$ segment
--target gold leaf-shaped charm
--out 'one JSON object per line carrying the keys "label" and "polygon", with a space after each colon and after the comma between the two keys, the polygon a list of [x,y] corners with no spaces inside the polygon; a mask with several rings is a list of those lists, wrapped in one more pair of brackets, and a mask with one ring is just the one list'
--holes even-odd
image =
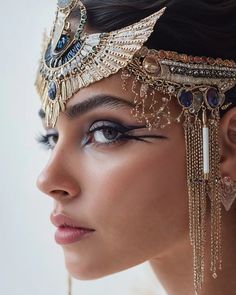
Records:
{"label": "gold leaf-shaped charm", "polygon": [[49,128],[50,125],[51,117],[51,110],[50,103],[48,103],[46,107],[46,111],[45,113],[46,117],[45,115],[46,122],[46,124]]}
{"label": "gold leaf-shaped charm", "polygon": [[77,92],[78,88],[78,83],[76,78],[75,77],[71,77],[71,81],[72,91],[73,93]]}
{"label": "gold leaf-shaped charm", "polygon": [[62,112],[64,112],[66,108],[65,106],[65,102],[63,102],[60,98],[59,102],[60,106]]}
{"label": "gold leaf-shaped charm", "polygon": [[56,124],[60,111],[60,105],[58,101],[56,101],[53,106],[53,111],[51,121],[52,127],[54,128]]}
{"label": "gold leaf-shaped charm", "polygon": [[67,81],[66,79],[66,86],[67,98],[70,98],[72,95],[73,94],[71,85],[70,80],[69,78]]}
{"label": "gold leaf-shaped charm", "polygon": [[62,100],[65,101],[67,100],[67,94],[66,87],[66,83],[64,80],[61,84],[61,92]]}
{"label": "gold leaf-shaped charm", "polygon": [[47,87],[45,87],[44,92],[42,99],[42,108],[45,112],[47,106],[49,102],[48,95],[48,91]]}

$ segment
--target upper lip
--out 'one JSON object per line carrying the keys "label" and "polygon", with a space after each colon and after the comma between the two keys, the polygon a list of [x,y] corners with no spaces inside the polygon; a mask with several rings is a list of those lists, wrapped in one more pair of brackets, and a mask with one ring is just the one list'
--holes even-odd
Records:
{"label": "upper lip", "polygon": [[64,226],[74,227],[79,228],[92,230],[94,230],[85,226],[81,223],[78,223],[76,222],[66,215],[61,213],[57,214],[53,214],[53,212],[50,216],[50,219],[53,224],[57,227]]}

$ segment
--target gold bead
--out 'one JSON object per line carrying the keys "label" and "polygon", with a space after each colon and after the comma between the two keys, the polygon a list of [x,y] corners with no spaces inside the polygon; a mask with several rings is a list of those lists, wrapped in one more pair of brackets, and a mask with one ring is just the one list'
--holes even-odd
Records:
{"label": "gold bead", "polygon": [[217,278],[217,274],[216,273],[212,273],[214,274],[212,275],[215,280]]}
{"label": "gold bead", "polygon": [[145,58],[143,62],[143,66],[147,73],[152,74],[156,74],[154,75],[160,74],[161,70],[161,67],[159,63],[155,57],[150,55]]}

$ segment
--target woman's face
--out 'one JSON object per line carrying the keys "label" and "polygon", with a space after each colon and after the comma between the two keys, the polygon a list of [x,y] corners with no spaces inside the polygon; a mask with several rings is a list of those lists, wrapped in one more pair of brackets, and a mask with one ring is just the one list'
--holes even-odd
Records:
{"label": "woman's face", "polygon": [[[188,234],[188,202],[186,180],[185,155],[185,143],[182,125],[177,123],[165,129],[157,129],[150,131],[145,127],[129,131],[134,127],[140,127],[145,124],[138,123],[131,114],[131,106],[134,95],[131,90],[124,91],[119,73],[81,90],[68,101],[67,110],[78,103],[82,105],[68,115],[61,113],[55,129],[47,130],[47,134],[56,134],[49,136],[49,142],[52,152],[48,164],[38,177],[37,184],[40,190],[54,198],[54,212],[60,212],[67,215],[77,222],[96,230],[87,238],[71,244],[62,245],[64,251],[66,267],[72,276],[79,279],[91,280],[124,270],[154,258],[159,258],[183,240]],[[171,111],[175,116],[179,112],[173,102],[171,106]]]}

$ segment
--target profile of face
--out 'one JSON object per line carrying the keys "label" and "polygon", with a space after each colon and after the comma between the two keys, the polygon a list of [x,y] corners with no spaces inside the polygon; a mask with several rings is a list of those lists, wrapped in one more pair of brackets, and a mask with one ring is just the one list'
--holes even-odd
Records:
{"label": "profile of face", "polygon": [[[54,212],[64,213],[77,222],[95,230],[89,237],[74,243],[63,245],[66,266],[70,274],[75,278],[83,280],[97,279],[132,267],[149,260],[159,258],[183,240],[187,240],[189,232],[188,203],[186,176],[185,144],[183,128],[180,123],[173,123],[167,128],[150,130],[132,116],[131,112],[134,95],[128,86],[126,92],[122,87],[122,81],[118,73],[79,91],[67,102],[67,111],[60,114],[55,129],[47,129],[48,148],[52,149],[49,161],[37,179],[37,186],[41,191],[54,199]],[[170,106],[172,114],[179,114],[177,103],[173,102]]]}

